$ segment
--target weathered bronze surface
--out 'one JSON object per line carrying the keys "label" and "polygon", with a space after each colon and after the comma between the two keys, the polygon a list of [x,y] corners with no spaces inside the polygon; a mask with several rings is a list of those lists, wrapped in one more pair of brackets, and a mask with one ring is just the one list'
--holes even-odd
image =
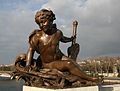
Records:
{"label": "weathered bronze surface", "polygon": [[[74,21],[73,24],[73,36],[70,38],[64,36],[61,30],[57,29],[57,25],[52,22],[56,19],[55,16],[55,15],[51,10],[43,9],[39,11],[38,11],[35,16],[35,22],[39,25],[40,29],[35,30],[30,34],[29,39],[29,47],[27,53],[28,54],[22,54],[18,56],[15,60],[15,66],[16,70],[14,73],[14,77],[18,75],[18,79],[21,78],[25,80],[25,84],[27,85],[41,87],[41,86],[50,87],[48,88],[54,87],[61,88],[71,86],[79,86],[86,85],[90,82],[93,82],[97,83],[100,81],[99,78],[91,77],[87,75],[81,70],[79,65],[76,63],[76,59],[79,52],[79,45],[80,44],[76,43],[76,35],[77,21]],[[63,54],[59,48],[59,42],[67,43],[68,42],[72,42],[72,44],[68,49],[68,56],[66,56]],[[37,59],[34,59],[33,57],[35,52],[37,52],[39,55]],[[91,83],[88,85],[93,84]]]}

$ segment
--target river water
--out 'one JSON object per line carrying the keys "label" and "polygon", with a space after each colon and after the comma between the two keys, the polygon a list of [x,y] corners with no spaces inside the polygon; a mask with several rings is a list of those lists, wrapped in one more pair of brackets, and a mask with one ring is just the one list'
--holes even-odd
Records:
{"label": "river water", "polygon": [[23,83],[23,81],[16,82],[15,80],[0,80],[0,91],[22,91]]}

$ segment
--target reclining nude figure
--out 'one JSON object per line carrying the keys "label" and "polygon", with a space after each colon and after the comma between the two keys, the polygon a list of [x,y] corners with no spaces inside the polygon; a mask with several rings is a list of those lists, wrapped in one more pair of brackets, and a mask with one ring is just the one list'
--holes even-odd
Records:
{"label": "reclining nude figure", "polygon": [[75,37],[76,36],[73,36],[70,38],[63,36],[63,34],[61,30],[57,29],[55,24],[53,24],[53,22],[56,18],[55,19],[55,15],[51,10],[43,9],[39,11],[38,11],[35,16],[35,22],[39,25],[40,29],[41,30],[35,30],[30,34],[29,39],[29,46],[27,54],[25,55],[26,61],[26,67],[25,67],[27,71],[30,71],[33,59],[34,53],[36,52],[41,55],[39,57],[37,60],[38,61],[40,61],[42,65],[41,64],[41,68],[56,69],[60,71],[68,70],[70,73],[81,78],[82,79],[95,82],[99,82],[99,78],[93,77],[91,77],[87,75],[81,70],[79,66],[74,59],[70,58],[71,57],[66,56],[60,51],[59,46],[59,42],[63,42],[64,43],[68,42],[72,42]]}

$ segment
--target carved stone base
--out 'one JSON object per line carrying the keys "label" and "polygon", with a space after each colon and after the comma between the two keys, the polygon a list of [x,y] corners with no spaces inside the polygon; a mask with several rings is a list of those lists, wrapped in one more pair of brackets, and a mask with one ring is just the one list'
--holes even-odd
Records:
{"label": "carved stone base", "polygon": [[60,89],[49,89],[43,88],[33,87],[27,86],[23,86],[23,91],[99,91],[98,86],[94,86],[84,87],[74,88]]}
{"label": "carved stone base", "polygon": [[42,88],[27,86],[23,86],[23,91],[120,91],[120,84],[114,84],[112,85],[107,85],[95,86],[81,87],[74,88],[60,89],[52,89]]}

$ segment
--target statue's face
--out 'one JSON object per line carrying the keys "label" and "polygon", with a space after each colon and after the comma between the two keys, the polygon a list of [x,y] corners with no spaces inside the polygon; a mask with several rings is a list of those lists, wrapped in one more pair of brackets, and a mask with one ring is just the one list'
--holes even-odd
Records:
{"label": "statue's face", "polygon": [[49,12],[41,12],[38,18],[39,20],[39,24],[41,25],[39,25],[42,30],[46,32],[48,30],[52,27],[53,21],[50,20],[51,15],[50,14]]}
{"label": "statue's face", "polygon": [[48,29],[49,31],[52,27],[52,22],[48,20],[45,21],[41,23],[40,22],[40,27],[45,33]]}

